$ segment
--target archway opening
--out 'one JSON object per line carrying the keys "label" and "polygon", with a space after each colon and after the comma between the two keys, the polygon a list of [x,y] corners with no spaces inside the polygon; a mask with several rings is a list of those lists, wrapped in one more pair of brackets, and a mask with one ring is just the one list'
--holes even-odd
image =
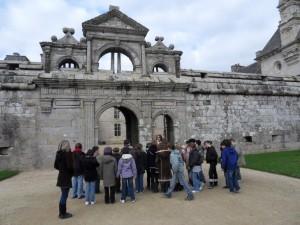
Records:
{"label": "archway opening", "polygon": [[156,135],[161,134],[169,143],[174,144],[175,140],[174,135],[174,124],[172,119],[169,115],[165,114],[164,114],[157,116],[154,120],[153,125],[153,129],[152,138],[155,139]]}
{"label": "archway opening", "polygon": [[156,64],[153,68],[152,71],[153,73],[157,73],[168,72],[168,68],[165,64],[159,63],[160,64]]}
{"label": "archway opening", "polygon": [[128,53],[122,49],[116,48],[111,48],[102,53],[99,60],[99,65],[98,69],[101,70],[105,70],[110,71],[115,74],[125,72],[130,72],[134,71],[134,65]]}
{"label": "archway opening", "polygon": [[129,140],[132,145],[139,143],[139,139],[138,120],[136,116],[132,111],[125,107],[119,107],[115,106],[117,107],[112,107],[104,111],[100,116],[98,120],[99,127],[98,134],[98,142],[101,146],[101,144],[117,145],[122,145],[125,139]]}
{"label": "archway opening", "polygon": [[64,60],[60,62],[58,67],[60,68],[58,69],[78,69],[79,67],[78,63],[72,59],[64,59]]}

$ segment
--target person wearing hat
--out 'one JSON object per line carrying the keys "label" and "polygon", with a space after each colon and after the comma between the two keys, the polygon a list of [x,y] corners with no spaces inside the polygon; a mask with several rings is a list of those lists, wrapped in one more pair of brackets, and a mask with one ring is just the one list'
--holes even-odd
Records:
{"label": "person wearing hat", "polygon": [[115,186],[116,182],[117,164],[116,160],[112,155],[112,148],[108,146],[104,148],[104,154],[102,158],[101,157],[100,168],[100,179],[102,179],[105,192],[105,203],[107,204],[111,203],[115,203]]}
{"label": "person wearing hat", "polygon": [[62,219],[66,219],[72,217],[71,213],[66,212],[66,204],[70,188],[72,187],[72,183],[71,180],[73,173],[73,161],[71,149],[69,141],[65,140],[64,140],[59,144],[57,153],[56,154],[54,165],[54,168],[58,170],[59,171],[57,181],[57,186],[60,187],[61,191],[61,195],[59,205],[59,218]]}
{"label": "person wearing hat", "polygon": [[[116,148],[113,148],[112,152],[112,156],[116,159],[117,164],[117,166],[121,157],[120,150],[118,147],[114,147]],[[118,177],[116,177],[116,186],[115,184],[116,193],[120,193],[121,191],[120,186],[121,188],[120,182],[120,178]]]}

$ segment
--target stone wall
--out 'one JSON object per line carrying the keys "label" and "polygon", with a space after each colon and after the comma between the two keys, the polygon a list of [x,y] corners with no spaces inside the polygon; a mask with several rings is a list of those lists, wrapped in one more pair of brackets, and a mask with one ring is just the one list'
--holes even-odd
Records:
{"label": "stone wall", "polygon": [[255,75],[244,75],[236,73],[209,73],[202,71],[190,71],[182,70],[182,76],[178,78],[164,74],[152,75],[138,79],[121,75],[115,81],[105,77],[89,75],[82,79],[83,74],[74,72],[71,77],[67,73],[39,74],[27,74],[23,71],[17,71],[13,74],[4,73],[0,75],[1,82],[0,97],[0,168],[30,169],[35,168],[52,168],[58,143],[63,139],[68,139],[73,147],[76,142],[84,143],[84,150],[98,143],[99,118],[104,111],[112,107],[117,107],[125,111],[131,119],[133,114],[137,120],[137,134],[140,142],[144,145],[151,141],[155,130],[157,118],[162,115],[167,115],[172,119],[174,140],[180,143],[191,137],[198,138],[202,140],[212,140],[218,149],[221,139],[232,137],[238,140],[247,153],[285,149],[295,149],[300,147],[300,82],[294,78],[284,78]]}

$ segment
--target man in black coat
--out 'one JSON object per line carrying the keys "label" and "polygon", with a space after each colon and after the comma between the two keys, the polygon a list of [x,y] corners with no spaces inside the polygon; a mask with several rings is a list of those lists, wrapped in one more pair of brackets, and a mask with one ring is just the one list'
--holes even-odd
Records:
{"label": "man in black coat", "polygon": [[83,160],[85,156],[84,152],[82,152],[82,144],[80,143],[76,143],[74,151],[72,152],[73,158],[73,164],[74,172],[72,180],[72,184],[73,194],[72,198],[80,198],[78,199],[84,198],[83,187],[83,170],[84,172],[83,164]]}
{"label": "man in black coat", "polygon": [[195,143],[191,143],[190,145],[191,151],[190,151],[188,167],[191,172],[193,187],[193,192],[198,192],[202,190],[200,175],[201,170],[201,166],[202,162],[201,155],[196,147],[196,145]]}
{"label": "man in black coat", "polygon": [[218,160],[218,155],[211,141],[205,141],[204,143],[204,147],[205,147],[207,152],[206,153],[206,160],[209,165],[210,163],[209,174],[209,189],[213,188],[213,187],[218,185],[218,177],[216,169],[217,164]]}

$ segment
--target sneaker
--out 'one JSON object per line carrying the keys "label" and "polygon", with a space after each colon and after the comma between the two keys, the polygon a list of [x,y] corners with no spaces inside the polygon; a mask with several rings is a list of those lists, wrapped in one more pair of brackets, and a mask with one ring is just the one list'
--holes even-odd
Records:
{"label": "sneaker", "polygon": [[167,198],[171,198],[171,194],[165,193],[164,192],[164,196]]}
{"label": "sneaker", "polygon": [[133,203],[137,202],[136,201],[135,199],[130,201]]}
{"label": "sneaker", "polygon": [[120,201],[123,205],[125,202],[125,200],[120,200]]}
{"label": "sneaker", "polygon": [[89,202],[87,201],[86,200],[85,205],[89,205]]}
{"label": "sneaker", "polygon": [[198,193],[200,191],[192,190],[192,193]]}
{"label": "sneaker", "polygon": [[199,191],[200,193],[203,189],[203,184],[201,187],[200,185]]}
{"label": "sneaker", "polygon": [[72,200],[73,199],[77,198],[77,195],[73,195],[75,196],[72,196]]}
{"label": "sneaker", "polygon": [[93,201],[92,200],[91,205],[93,205],[97,202]]}
{"label": "sneaker", "polygon": [[83,195],[82,195],[78,197],[78,199],[82,199],[86,197]]}

